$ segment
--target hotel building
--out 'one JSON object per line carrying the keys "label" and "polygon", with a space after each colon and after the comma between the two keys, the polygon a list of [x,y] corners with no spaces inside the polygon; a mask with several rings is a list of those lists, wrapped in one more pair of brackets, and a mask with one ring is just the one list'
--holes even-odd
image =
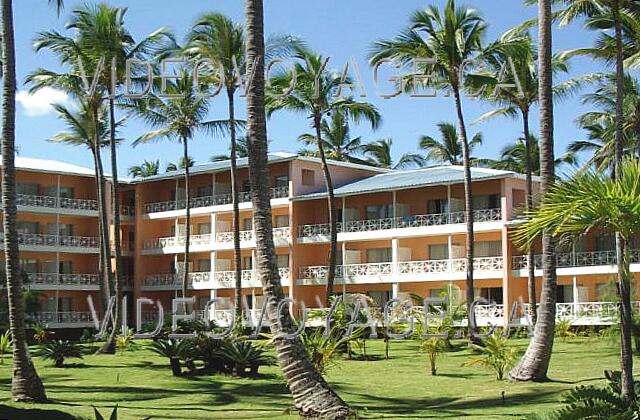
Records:
{"label": "hotel building", "polygon": [[[447,289],[464,296],[466,277],[463,168],[444,166],[404,171],[389,171],[351,163],[331,162],[339,217],[336,293],[365,293],[382,306],[391,298],[408,298],[412,293],[425,297],[438,297]],[[87,294],[98,302],[98,214],[93,170],[59,162],[17,158],[20,247],[22,265],[29,278],[28,287],[39,292],[40,307],[36,319],[52,328],[84,328],[92,326],[87,304]],[[181,171],[121,183],[123,265],[131,315],[135,299],[143,297],[161,302],[166,311],[171,310],[171,300],[180,295],[185,233],[186,200]],[[316,296],[324,297],[329,247],[329,233],[326,192],[319,159],[287,153],[270,153],[269,162],[276,257],[285,293],[308,307],[318,306]],[[479,322],[505,323],[512,306],[521,296],[527,302],[527,260],[511,242],[508,237],[525,199],[525,176],[511,172],[480,168],[472,168],[475,223],[475,251],[474,272],[476,295],[496,303],[477,307]],[[196,310],[202,309],[213,296],[221,299],[211,314],[220,325],[229,321],[234,290],[232,215],[229,162],[192,166],[190,182],[191,235],[190,244],[190,293],[196,297]],[[610,285],[616,274],[614,239],[606,234],[594,233],[558,253],[558,317],[583,325],[612,323],[616,315]],[[252,320],[258,319],[263,302],[261,285],[254,271],[255,249],[247,160],[239,160],[239,172],[243,294]],[[143,322],[153,321],[157,310],[149,305],[142,314]],[[541,287],[541,259],[535,259],[538,294]],[[634,250],[632,270],[637,277],[640,267],[639,253]]]}

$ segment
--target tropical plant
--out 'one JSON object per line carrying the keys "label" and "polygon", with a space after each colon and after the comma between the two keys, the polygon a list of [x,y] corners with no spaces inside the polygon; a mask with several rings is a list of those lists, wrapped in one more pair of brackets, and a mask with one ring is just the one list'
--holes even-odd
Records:
{"label": "tropical plant", "polygon": [[0,364],[4,364],[4,355],[10,352],[13,345],[13,339],[10,330],[6,330],[0,337]]}
{"label": "tropical plant", "polygon": [[127,328],[125,334],[120,334],[115,337],[115,342],[116,350],[118,354],[122,354],[127,351],[129,351],[135,348],[136,344],[134,340],[134,332],[131,328]]}
{"label": "tropical plant", "polygon": [[[408,65],[416,59],[436,59],[420,68],[434,76],[419,85],[411,78],[404,83],[406,88],[416,89],[428,85],[438,88],[446,88],[453,93],[457,118],[459,141],[462,146],[464,173],[466,237],[466,288],[467,304],[469,308],[475,298],[474,293],[473,259],[474,255],[474,224],[470,150],[461,97],[461,93],[464,89],[464,82],[460,77],[468,60],[476,58],[482,49],[482,42],[486,31],[487,25],[476,9],[462,6],[457,8],[455,0],[447,0],[442,11],[435,5],[428,6],[426,10],[418,10],[412,15],[409,27],[392,40],[377,41],[374,45],[370,60],[374,65],[388,59]],[[469,326],[470,337],[473,337],[472,325]]]}
{"label": "tropical plant", "polygon": [[183,157],[179,159],[177,163],[170,162],[166,165],[165,172],[169,173],[170,172],[175,172],[179,170],[183,170],[188,167],[189,168],[193,167],[195,164],[195,160],[191,157],[190,156],[186,159]]}
{"label": "tropical plant", "polygon": [[431,375],[437,375],[437,360],[441,355],[447,351],[447,347],[446,343],[442,338],[438,337],[432,337],[423,341],[420,347],[421,351],[425,352],[428,356]]}
{"label": "tropical plant", "polygon": [[483,346],[473,345],[474,350],[481,354],[479,356],[475,356],[466,361],[462,366],[472,366],[479,365],[494,371],[498,380],[502,380],[505,374],[515,363],[518,359],[518,351],[508,343],[508,338],[503,336],[500,332],[496,331],[484,340]]}
{"label": "tropical plant", "polygon": [[368,162],[373,165],[378,167],[390,169],[402,169],[412,167],[423,167],[426,163],[425,159],[420,154],[414,153],[404,153],[395,163],[392,156],[392,149],[393,141],[390,139],[383,139],[368,143],[362,146],[363,155],[368,158]]}
{"label": "tropical plant", "polygon": [[328,215],[330,230],[329,267],[326,279],[326,289],[325,304],[328,304],[333,291],[337,261],[337,210],[333,182],[324,147],[322,128],[326,117],[334,113],[342,113],[345,120],[349,120],[357,123],[363,120],[369,123],[373,129],[377,128],[381,121],[381,116],[375,106],[369,103],[356,101],[351,97],[344,97],[340,95],[342,85],[346,82],[342,76],[326,69],[326,61],[322,56],[298,47],[295,57],[303,62],[294,64],[294,70],[273,76],[266,104],[269,116],[280,110],[287,110],[307,115],[315,131],[316,146],[320,159],[327,191],[328,205]]}
{"label": "tropical plant", "polygon": [[139,165],[132,166],[128,170],[129,175],[135,178],[144,178],[152,176],[158,175],[160,167],[159,160],[152,161],[145,160]]}
{"label": "tropical plant", "polygon": [[247,91],[247,137],[249,141],[249,150],[250,180],[254,213],[254,228],[256,233],[257,273],[263,287],[264,303],[272,334],[276,355],[283,372],[284,379],[292,395],[296,409],[304,416],[322,416],[334,419],[345,419],[353,414],[349,407],[314,369],[299,338],[286,339],[279,334],[293,329],[293,321],[287,311],[278,312],[279,303],[283,301],[284,297],[275,259],[275,250],[273,240],[267,148],[267,137],[265,103],[265,82],[264,13],[263,0],[245,0],[246,24],[246,49],[247,73],[255,75],[249,81]]}
{"label": "tropical plant", "polygon": [[55,333],[55,332],[47,330],[46,328],[40,325],[37,324],[33,326],[33,328],[34,332],[33,337],[35,341],[39,344],[42,344],[48,341]]}
{"label": "tropical plant", "polygon": [[[615,179],[609,178],[605,175],[591,171],[580,173],[569,179],[557,182],[542,199],[539,208],[527,214],[528,220],[515,229],[513,237],[515,243],[520,246],[530,247],[535,238],[544,231],[558,240],[567,241],[589,232],[596,226],[605,232],[619,234],[622,240],[628,243],[640,233],[640,227],[637,222],[640,216],[640,161],[635,158],[624,158],[620,176]],[[630,294],[621,294],[620,299],[620,307],[625,309],[620,311],[622,388],[625,398],[633,399],[634,390],[628,388],[634,386],[630,370],[633,366],[631,339],[631,309]],[[621,264],[618,268],[618,275],[628,288],[633,278],[630,272],[630,250],[625,247]]]}
{"label": "tropical plant", "polygon": [[206,335],[200,335],[194,339],[195,353],[194,357],[204,363],[204,372],[212,372],[231,373],[233,370],[233,363],[227,356],[223,350],[224,346],[224,340],[215,339]]}
{"label": "tropical plant", "polygon": [[[517,139],[512,143],[505,145],[501,151],[499,159],[480,159],[481,164],[494,169],[511,171],[525,174],[527,170],[527,147],[523,137]],[[537,137],[531,134],[529,142],[530,158],[532,175],[539,175],[540,168],[539,165],[539,146]],[[577,157],[572,151],[568,150],[567,153],[556,159],[555,163],[556,167],[566,164],[573,165],[577,165]]]}
{"label": "tropical plant", "polygon": [[180,361],[189,358],[193,355],[194,349],[192,341],[188,340],[161,339],[154,341],[151,345],[150,350],[159,355],[169,359],[173,376],[182,376],[182,371]]}
{"label": "tropical plant", "polygon": [[[237,158],[248,158],[248,148],[247,141],[246,137],[241,137],[236,140],[236,154]],[[227,161],[231,159],[230,153],[229,155],[222,154],[218,154],[220,155],[215,155],[210,158],[210,162],[216,162]]]}
{"label": "tropical plant", "polygon": [[[546,380],[553,348],[556,311],[556,295],[557,289],[555,242],[548,232],[543,232],[542,237],[543,272],[542,279],[542,286],[533,338],[529,342],[527,349],[519,362],[509,373],[510,379],[522,381]],[[538,77],[539,86],[538,91],[540,138],[539,142],[540,154],[540,195],[545,196],[555,181],[555,168],[553,114],[553,84],[552,25],[552,0],[538,0],[538,64],[539,68]]]}
{"label": "tropical plant", "polygon": [[[134,147],[143,144],[162,139],[179,142],[183,149],[182,159],[185,163],[189,162],[188,145],[199,131],[211,135],[219,135],[227,132],[229,126],[226,120],[207,120],[210,104],[207,97],[199,93],[199,86],[195,86],[193,77],[183,70],[176,79],[167,85],[163,92],[150,92],[143,100],[137,101],[130,107],[134,114],[155,129],[142,135],[133,142]],[[184,185],[186,209],[185,222],[185,244],[182,271],[182,296],[186,298],[189,275],[189,255],[191,219],[190,206],[190,165],[184,164]],[[168,99],[166,95],[174,95]]]}
{"label": "tropical plant", "polygon": [[64,361],[68,358],[78,358],[82,359],[83,353],[81,346],[68,340],[53,340],[41,346],[38,355],[45,360],[52,360],[54,363],[54,367],[59,368],[64,367]]}
{"label": "tropical plant", "polygon": [[[329,119],[324,119],[321,124],[322,145],[327,159],[338,161],[343,161],[362,164],[367,162],[358,156],[363,152],[361,137],[352,138],[349,122],[343,112],[332,112]],[[319,157],[319,151],[313,149],[317,141],[316,134],[307,133],[299,136],[298,139],[307,147],[301,151],[301,154],[308,156]]]}
{"label": "tropical plant", "polygon": [[562,320],[557,322],[555,328],[555,335],[560,338],[564,341],[566,338],[575,337],[576,335],[572,330],[572,324],[571,320]]}
{"label": "tropical plant", "polygon": [[[419,143],[419,148],[426,153],[425,158],[427,162],[432,162],[440,164],[446,164],[462,166],[463,162],[462,150],[462,146],[458,132],[454,124],[446,122],[441,122],[437,124],[440,135],[440,140],[426,135],[421,137]],[[477,133],[469,142],[469,153],[472,153],[475,148],[482,145],[483,138],[481,133]],[[470,156],[470,162],[476,162],[477,158]]]}
{"label": "tropical plant", "polygon": [[353,336],[349,336],[343,335],[344,331],[338,327],[334,326],[327,335],[322,328],[313,329],[305,332],[301,335],[301,339],[306,349],[308,357],[312,361],[317,372],[323,375],[326,373],[327,369],[335,364],[340,353],[340,348],[353,339]]}
{"label": "tropical plant", "polygon": [[[112,411],[111,415],[109,416],[109,420],[117,420],[118,418],[117,409],[117,405]],[[94,406],[94,412],[95,420],[106,420]]]}
{"label": "tropical plant", "polygon": [[230,340],[223,343],[222,351],[227,358],[233,362],[233,373],[238,376],[246,376],[247,372],[251,376],[256,376],[260,366],[270,366],[275,364],[275,359],[267,354],[263,347],[250,341],[244,340]]}

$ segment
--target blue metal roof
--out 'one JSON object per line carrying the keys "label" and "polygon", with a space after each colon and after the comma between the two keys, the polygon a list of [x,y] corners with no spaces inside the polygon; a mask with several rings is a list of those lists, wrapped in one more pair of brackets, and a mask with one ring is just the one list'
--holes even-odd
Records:
{"label": "blue metal roof", "polygon": [[[464,171],[462,166],[438,166],[434,167],[412,170],[390,172],[376,175],[335,188],[335,196],[344,196],[375,192],[398,190],[434,185],[458,184],[464,182]],[[472,181],[504,178],[521,176],[513,172],[483,168],[471,168]],[[326,196],[326,190],[317,192],[298,197],[298,199],[308,199]]]}

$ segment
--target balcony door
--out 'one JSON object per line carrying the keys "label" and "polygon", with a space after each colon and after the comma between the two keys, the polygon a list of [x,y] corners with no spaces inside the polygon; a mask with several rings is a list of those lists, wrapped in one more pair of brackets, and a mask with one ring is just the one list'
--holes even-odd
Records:
{"label": "balcony door", "polygon": [[30,195],[34,196],[39,194],[39,189],[38,184],[18,183],[16,185],[16,194],[21,195]]}
{"label": "balcony door", "polygon": [[19,234],[38,234],[39,232],[39,226],[40,226],[38,222],[32,222],[21,221],[17,222],[17,230]]}
{"label": "balcony door", "polygon": [[387,263],[392,261],[392,248],[375,248],[373,249],[369,249],[366,251],[367,263]]}

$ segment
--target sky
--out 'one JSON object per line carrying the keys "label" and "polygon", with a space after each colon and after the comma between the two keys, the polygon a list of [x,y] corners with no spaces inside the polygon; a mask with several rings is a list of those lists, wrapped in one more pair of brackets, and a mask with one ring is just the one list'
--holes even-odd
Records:
{"label": "sky", "polygon": [[[421,135],[439,136],[436,125],[440,121],[455,122],[455,110],[452,98],[410,98],[405,96],[384,100],[377,94],[391,89],[391,85],[383,83],[393,72],[382,71],[378,88],[373,81],[373,71],[367,63],[367,55],[374,40],[391,38],[405,28],[412,13],[431,4],[444,5],[444,0],[415,1],[365,0],[331,0],[315,1],[269,0],[265,2],[265,34],[291,34],[302,39],[314,50],[331,58],[327,68],[339,70],[354,57],[357,61],[367,94],[366,100],[377,106],[383,118],[381,126],[375,131],[363,124],[352,127],[352,136],[361,136],[365,142],[386,138],[393,139],[394,157],[416,150]],[[14,2],[18,81],[17,143],[19,156],[58,160],[92,167],[89,150],[51,143],[45,140],[65,129],[51,108],[50,102],[71,103],[65,94],[54,90],[41,91],[38,95],[29,95],[23,82],[26,75],[39,67],[60,71],[61,67],[49,52],[35,53],[32,46],[35,35],[40,31],[54,29],[69,34],[64,27],[72,10],[83,3],[68,0],[60,17],[42,0],[19,0]],[[170,27],[181,41],[197,17],[207,11],[221,12],[238,22],[244,22],[243,2],[239,0],[110,0],[111,5],[129,8],[124,22],[137,40],[162,27]],[[521,122],[502,118],[477,124],[471,124],[477,117],[490,110],[492,106],[470,99],[465,99],[463,105],[470,135],[482,131],[485,143],[474,152],[476,156],[496,158],[503,147],[521,135]],[[159,159],[163,167],[169,162],[176,162],[181,154],[181,147],[175,142],[163,141],[132,148],[130,143],[149,129],[138,121],[129,120],[119,135],[127,140],[119,147],[119,172],[124,175],[129,167],[143,161]],[[489,24],[486,42],[494,40],[504,31],[536,15],[537,8],[526,6],[519,0],[469,0],[457,3],[477,8]],[[311,130],[307,116],[283,111],[273,115],[267,124],[271,151],[297,151],[301,147],[296,137]],[[583,138],[584,134],[575,125],[575,117],[587,110],[577,95],[556,104],[555,113],[556,154],[562,153],[569,142]],[[591,46],[594,34],[586,31],[578,23],[568,27],[554,29],[554,51]],[[190,155],[199,163],[206,163],[212,155],[227,153],[229,139],[198,135],[190,144]],[[571,73],[557,80],[603,69],[588,58],[573,59]],[[227,100],[220,96],[213,100],[211,119],[226,119]],[[246,104],[241,99],[237,105],[237,117],[244,118]],[[535,111],[531,118],[532,130],[536,133],[538,115]]]}

